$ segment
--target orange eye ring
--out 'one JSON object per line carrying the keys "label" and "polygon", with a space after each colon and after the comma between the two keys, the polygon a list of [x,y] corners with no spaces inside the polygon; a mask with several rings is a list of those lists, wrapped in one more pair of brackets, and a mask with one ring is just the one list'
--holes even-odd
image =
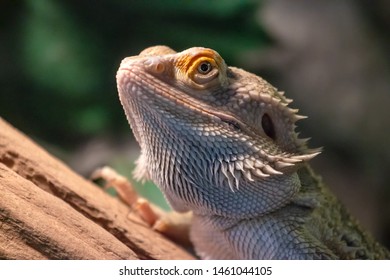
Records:
{"label": "orange eye ring", "polygon": [[196,88],[205,89],[218,85],[224,85],[228,82],[226,75],[227,66],[218,53],[210,49],[202,48],[192,48],[184,52],[174,60],[175,67],[177,77],[185,82]]}
{"label": "orange eye ring", "polygon": [[200,56],[193,60],[188,70],[188,76],[197,84],[203,86],[205,86],[217,78],[219,74],[219,68],[216,62],[213,58],[206,56]]}

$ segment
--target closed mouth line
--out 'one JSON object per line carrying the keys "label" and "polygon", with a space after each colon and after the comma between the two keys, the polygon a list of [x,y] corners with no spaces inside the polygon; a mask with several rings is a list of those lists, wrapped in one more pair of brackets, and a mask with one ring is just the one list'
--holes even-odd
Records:
{"label": "closed mouth line", "polygon": [[[199,111],[206,115],[208,115],[212,118],[223,122],[229,124],[229,125],[241,130],[244,129],[245,125],[234,117],[230,115],[214,111],[206,108],[207,105],[200,106],[196,104],[192,103],[192,104],[185,99],[179,96],[179,94],[172,94],[177,90],[173,89],[168,91],[162,87],[156,86],[154,83],[154,87],[159,90],[153,91],[153,92],[165,97],[177,103],[182,104],[188,108],[194,110]],[[137,77],[142,78],[139,74],[140,71],[134,71],[130,68],[125,67],[121,67],[118,71],[123,71],[130,72]],[[150,80],[149,76],[155,78],[151,75],[144,72],[146,71],[141,71],[145,76],[147,78],[142,80]],[[142,87],[146,87],[143,85],[146,83],[139,83],[138,81],[134,81]]]}

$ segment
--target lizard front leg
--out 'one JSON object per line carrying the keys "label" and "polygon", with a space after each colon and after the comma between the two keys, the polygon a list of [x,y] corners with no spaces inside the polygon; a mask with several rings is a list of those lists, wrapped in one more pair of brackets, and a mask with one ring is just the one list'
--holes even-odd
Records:
{"label": "lizard front leg", "polygon": [[111,187],[115,189],[120,199],[141,217],[142,220],[156,231],[161,233],[180,244],[187,247],[191,244],[189,240],[189,226],[191,222],[192,214],[191,212],[180,214],[176,212],[167,212],[144,198],[140,197],[130,181],[125,177],[119,174],[113,169],[107,166],[105,166],[94,171],[90,177],[93,180],[102,179],[105,181],[104,186],[105,189]]}

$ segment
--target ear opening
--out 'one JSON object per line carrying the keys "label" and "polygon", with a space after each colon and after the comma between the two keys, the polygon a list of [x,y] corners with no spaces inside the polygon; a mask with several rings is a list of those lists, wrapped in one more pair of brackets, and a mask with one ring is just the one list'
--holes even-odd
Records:
{"label": "ear opening", "polygon": [[276,140],[276,133],[274,124],[269,114],[265,113],[264,113],[262,117],[261,123],[264,133],[273,140]]}

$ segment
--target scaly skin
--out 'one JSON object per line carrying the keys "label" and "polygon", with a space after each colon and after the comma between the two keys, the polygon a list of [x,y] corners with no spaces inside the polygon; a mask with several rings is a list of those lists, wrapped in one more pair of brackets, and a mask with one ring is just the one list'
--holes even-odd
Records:
{"label": "scaly skin", "polygon": [[294,131],[296,121],[304,117],[296,115],[297,111],[288,107],[290,100],[261,78],[238,68],[228,67],[217,52],[204,48],[193,48],[177,53],[164,45],[146,49],[137,56],[125,58],[122,62],[117,74],[117,82],[120,99],[135,136],[141,147],[141,155],[137,163],[136,177],[151,179],[160,187],[173,209],[180,212],[193,211],[193,222],[190,236],[199,257],[213,259],[378,259],[389,258],[389,252],[370,237],[345,210],[305,163],[320,152],[306,148],[305,140],[299,139]]}

